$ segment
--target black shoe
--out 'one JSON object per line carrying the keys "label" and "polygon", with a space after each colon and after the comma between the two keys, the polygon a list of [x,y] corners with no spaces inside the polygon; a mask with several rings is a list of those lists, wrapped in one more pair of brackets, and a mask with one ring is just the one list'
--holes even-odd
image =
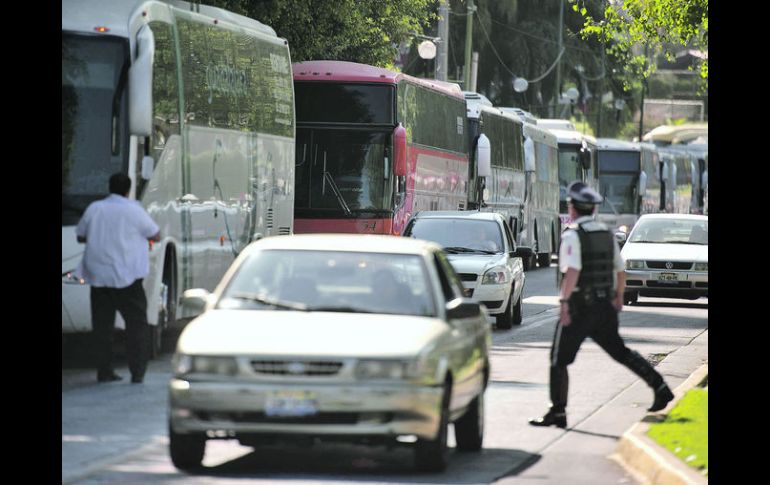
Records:
{"label": "black shoe", "polygon": [[142,383],[143,381],[144,376],[132,375],[131,379],[131,383]]}
{"label": "black shoe", "polygon": [[561,428],[566,428],[567,424],[565,412],[554,412],[553,410],[549,410],[543,417],[539,418],[533,418],[529,420],[529,424],[533,426],[543,427],[550,426],[555,426]]}
{"label": "black shoe", "polygon": [[100,383],[117,381],[122,380],[121,376],[113,372],[112,373],[104,374],[98,374],[97,377],[97,381]]}
{"label": "black shoe", "polygon": [[647,411],[653,412],[658,411],[664,409],[671,400],[673,400],[674,396],[669,387],[664,383],[655,391],[655,395],[653,404]]}

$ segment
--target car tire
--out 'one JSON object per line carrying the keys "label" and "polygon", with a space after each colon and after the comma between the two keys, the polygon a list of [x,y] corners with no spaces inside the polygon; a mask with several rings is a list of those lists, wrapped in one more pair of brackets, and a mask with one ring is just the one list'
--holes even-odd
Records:
{"label": "car tire", "polygon": [[523,312],[522,303],[523,293],[519,298],[513,310],[513,325],[521,325],[523,318]]}
{"label": "car tire", "polygon": [[484,433],[484,396],[482,391],[471,403],[468,409],[464,415],[454,423],[455,436],[458,450],[476,452],[482,450],[482,445]]}
{"label": "car tire", "polygon": [[496,322],[496,326],[501,329],[511,329],[514,322],[514,306],[513,302],[514,292],[512,287],[508,302],[508,303],[504,312],[495,316]]}
{"label": "car tire", "polygon": [[192,470],[200,467],[205,453],[206,437],[202,434],[181,434],[175,433],[169,422],[169,450],[171,459],[174,466],[181,470]]}
{"label": "car tire", "polygon": [[551,254],[549,253],[539,253],[537,256],[537,262],[539,267],[550,267],[551,259]]}
{"label": "car tire", "polygon": [[451,384],[446,382],[443,393],[439,421],[439,428],[436,436],[433,440],[419,439],[415,442],[414,454],[415,466],[418,470],[428,472],[441,472],[446,468],[448,455],[448,448],[447,443],[449,419],[449,407],[451,392]]}

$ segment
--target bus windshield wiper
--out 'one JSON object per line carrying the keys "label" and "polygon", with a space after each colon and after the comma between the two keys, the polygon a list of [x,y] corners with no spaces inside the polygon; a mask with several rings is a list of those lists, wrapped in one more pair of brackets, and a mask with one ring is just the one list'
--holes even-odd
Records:
{"label": "bus windshield wiper", "polygon": [[274,299],[266,298],[256,294],[244,292],[237,292],[231,295],[226,295],[229,297],[257,302],[263,304],[279,308],[302,311],[308,311],[308,306],[301,303],[287,302]]}
{"label": "bus windshield wiper", "polygon": [[324,195],[325,191],[326,182],[328,181],[340,205],[344,211],[347,216],[351,215],[351,211],[344,199],[336,183],[330,173],[326,170],[327,164],[327,154],[325,150],[323,153],[323,174],[322,178],[323,183],[322,188],[322,195]]}
{"label": "bus windshield wiper", "polygon": [[607,196],[608,190],[605,186],[605,189],[603,195],[604,202],[606,202],[610,207],[613,212],[616,216],[620,216],[617,210],[614,205]]}

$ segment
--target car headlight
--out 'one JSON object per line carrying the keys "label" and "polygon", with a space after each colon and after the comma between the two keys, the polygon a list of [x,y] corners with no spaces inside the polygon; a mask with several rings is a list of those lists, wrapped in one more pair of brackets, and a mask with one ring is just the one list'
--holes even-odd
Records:
{"label": "car headlight", "polygon": [[181,375],[197,373],[204,374],[229,375],[236,375],[238,366],[235,358],[231,357],[213,356],[202,356],[176,355],[172,363],[175,375]]}
{"label": "car headlight", "polygon": [[627,260],[625,263],[625,268],[628,269],[643,269],[644,267],[644,261],[638,260]]}
{"label": "car headlight", "polygon": [[490,269],[484,273],[481,284],[504,284],[510,282],[510,276],[507,268],[502,266],[498,266]]}
{"label": "car headlight", "polygon": [[694,270],[697,271],[708,271],[708,264],[707,262],[703,262],[699,263],[697,261],[694,265]]}
{"label": "car headlight", "polygon": [[402,379],[407,377],[407,370],[409,366],[409,362],[398,360],[359,360],[355,369],[355,377],[362,380],[369,379]]}

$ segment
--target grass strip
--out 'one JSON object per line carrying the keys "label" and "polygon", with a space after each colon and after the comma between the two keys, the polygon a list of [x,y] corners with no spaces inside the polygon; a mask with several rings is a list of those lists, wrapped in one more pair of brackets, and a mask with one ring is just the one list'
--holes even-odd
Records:
{"label": "grass strip", "polygon": [[708,389],[693,388],[680,400],[664,421],[652,424],[648,432],[648,436],[680,458],[686,464],[699,470],[704,476],[708,476]]}

